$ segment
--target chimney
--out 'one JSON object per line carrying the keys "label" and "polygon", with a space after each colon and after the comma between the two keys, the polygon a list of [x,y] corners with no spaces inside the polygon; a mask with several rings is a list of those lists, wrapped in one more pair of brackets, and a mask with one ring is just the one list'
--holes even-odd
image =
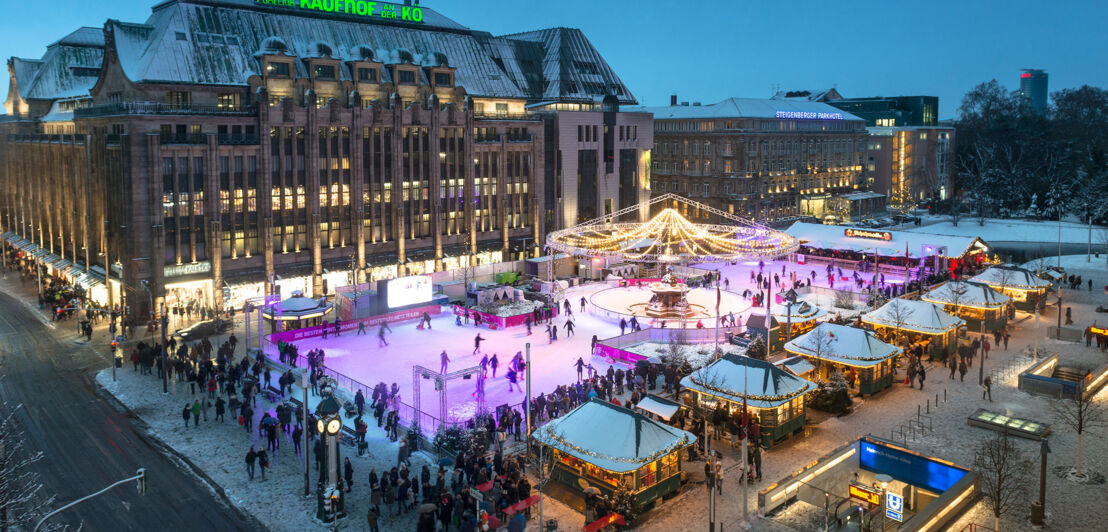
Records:
{"label": "chimney", "polygon": [[689,106],[689,102],[685,101],[686,102],[681,102],[681,104],[679,105],[687,107]]}
{"label": "chimney", "polygon": [[701,102],[693,102],[692,106],[697,107],[701,106]]}
{"label": "chimney", "polygon": [[676,93],[670,95],[670,106],[676,106],[678,102]]}

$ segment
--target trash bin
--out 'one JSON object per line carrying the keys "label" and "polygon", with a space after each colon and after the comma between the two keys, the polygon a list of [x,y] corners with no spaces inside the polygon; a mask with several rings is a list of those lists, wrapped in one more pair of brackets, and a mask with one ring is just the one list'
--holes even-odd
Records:
{"label": "trash bin", "polygon": [[1040,526],[1044,524],[1044,509],[1039,501],[1035,501],[1031,503],[1031,515],[1030,520],[1033,525]]}
{"label": "trash bin", "polygon": [[547,519],[545,525],[545,532],[556,532],[558,529],[558,523],[556,519]]}

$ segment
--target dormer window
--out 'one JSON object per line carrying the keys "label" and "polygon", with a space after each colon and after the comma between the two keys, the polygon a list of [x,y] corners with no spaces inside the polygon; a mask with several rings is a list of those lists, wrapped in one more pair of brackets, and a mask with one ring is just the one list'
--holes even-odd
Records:
{"label": "dormer window", "polygon": [[332,65],[315,65],[313,69],[313,79],[322,80],[333,80],[336,78],[335,73],[335,67]]}
{"label": "dormer window", "polygon": [[447,73],[435,73],[433,77],[434,85],[438,87],[447,87],[452,86],[451,74]]}
{"label": "dormer window", "polygon": [[398,74],[399,78],[399,83],[404,84],[415,84],[415,72],[408,70],[400,70]]}
{"label": "dormer window", "polygon": [[271,62],[266,64],[266,72],[268,77],[284,77],[286,78],[290,76],[290,71],[289,64],[284,62]]}
{"label": "dormer window", "polygon": [[358,82],[377,82],[377,68],[358,68]]}

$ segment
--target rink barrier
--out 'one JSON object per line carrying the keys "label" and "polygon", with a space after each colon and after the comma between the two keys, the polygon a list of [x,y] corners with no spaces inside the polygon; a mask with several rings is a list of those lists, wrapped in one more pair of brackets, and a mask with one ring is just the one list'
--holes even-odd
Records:
{"label": "rink barrier", "polygon": [[[430,305],[422,307],[373,316],[356,320],[340,321],[340,333],[353,332],[357,331],[360,323],[365,323],[367,328],[379,325],[384,321],[397,322],[420,318],[425,313],[434,316],[442,313],[441,305]],[[287,343],[293,341],[322,336],[324,329],[329,334],[334,333],[334,322],[326,322],[322,325],[274,333],[266,335],[267,341],[275,346],[280,341]]]}
{"label": "rink barrier", "polygon": [[[639,360],[643,360],[647,357],[623,349],[646,341],[666,343],[673,341],[683,344],[699,344],[714,343],[717,337],[715,328],[694,329],[664,328],[650,328],[609,338],[598,341],[594,355],[633,364]],[[731,336],[741,334],[746,331],[745,325],[734,327],[719,327],[718,332],[718,339],[721,344],[726,344]]]}
{"label": "rink barrier", "polygon": [[[468,310],[471,321],[475,315],[479,315],[483,324],[487,324],[491,330],[501,329],[523,325],[526,323],[528,317],[534,317],[532,312],[506,317],[498,316],[455,304],[451,308],[455,316],[465,316],[464,311]],[[558,317],[560,310],[560,306],[550,306],[543,309],[553,309],[552,319]]]}

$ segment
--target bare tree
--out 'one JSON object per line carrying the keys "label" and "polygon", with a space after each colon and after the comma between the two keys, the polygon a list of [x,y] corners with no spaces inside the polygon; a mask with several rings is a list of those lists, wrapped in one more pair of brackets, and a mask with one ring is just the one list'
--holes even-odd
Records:
{"label": "bare tree", "polygon": [[1093,399],[1092,394],[1086,394],[1084,389],[1079,389],[1075,397],[1055,400],[1051,404],[1057,416],[1071,429],[1077,434],[1077,446],[1075,471],[1077,476],[1082,478],[1082,438],[1084,432],[1104,427],[1108,422],[1105,418],[1105,411]]}
{"label": "bare tree", "polygon": [[974,466],[981,474],[981,486],[986,506],[992,511],[994,518],[994,530],[1000,532],[1000,518],[1014,509],[1022,497],[1026,488],[1031,482],[1028,474],[1032,465],[1021,450],[1013,444],[1006,433],[997,433],[996,435],[981,442],[976,451],[974,459]]}
{"label": "bare tree", "polygon": [[989,190],[993,188],[996,180],[996,162],[998,158],[995,147],[979,140],[974,142],[970,149],[960,158],[958,176],[970,200],[974,202],[980,225],[984,225],[986,203]]}
{"label": "bare tree", "polygon": [[807,348],[817,360],[817,368],[823,365],[823,353],[829,349],[831,344],[835,339],[831,333],[821,324],[810,332],[802,337],[803,342],[796,342],[799,347]]}
{"label": "bare tree", "polygon": [[54,497],[43,494],[43,487],[38,474],[30,470],[30,466],[43,458],[42,452],[32,452],[24,447],[25,440],[24,435],[15,416],[22,405],[11,405],[5,401],[0,403],[0,530],[23,529],[30,529],[54,502]]}
{"label": "bare tree", "polygon": [[895,336],[894,343],[899,344],[901,340],[901,329],[908,321],[914,313],[914,309],[910,308],[904,304],[902,299],[896,298],[889,302],[886,306],[888,310],[885,315],[893,322],[895,329]]}

